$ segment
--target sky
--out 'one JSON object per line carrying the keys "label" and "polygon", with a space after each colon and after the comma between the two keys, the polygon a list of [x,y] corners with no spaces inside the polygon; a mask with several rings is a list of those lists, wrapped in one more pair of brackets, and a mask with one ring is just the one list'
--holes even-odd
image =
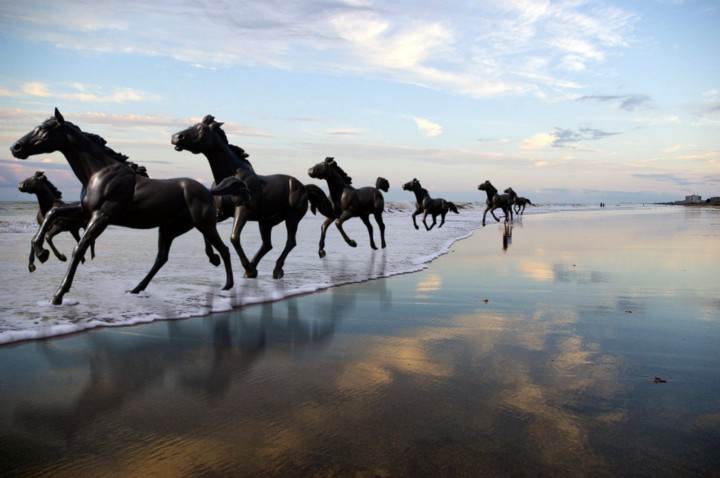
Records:
{"label": "sky", "polygon": [[192,177],[208,185],[213,181],[205,156],[173,150],[170,136],[210,114],[223,123],[230,142],[244,148],[258,174],[288,173],[305,183],[324,184],[307,176],[307,169],[330,155],[352,177],[354,187],[374,185],[378,175],[388,179],[391,187],[386,200],[415,200],[401,185],[416,177],[432,196],[455,201],[485,201],[477,185],[489,179],[500,191],[508,187],[538,203],[656,202],[682,199],[685,195],[720,196],[720,2],[716,0],[558,1],[524,0],[420,1],[327,0],[193,1],[0,0],[0,137],[0,200],[33,200],[17,190],[18,182],[42,169],[68,200],[79,199],[80,186],[61,153],[34,156],[21,162],[8,151],[13,142],[52,115],[55,107],[84,131],[102,135],[109,146],[145,166],[152,178]]}

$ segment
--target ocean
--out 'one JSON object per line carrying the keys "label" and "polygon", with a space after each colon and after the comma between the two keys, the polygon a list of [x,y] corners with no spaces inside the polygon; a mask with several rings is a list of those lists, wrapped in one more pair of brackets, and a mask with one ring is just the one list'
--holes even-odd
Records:
{"label": "ocean", "polygon": [[[298,246],[289,254],[284,267],[285,275],[280,281],[272,279],[273,264],[284,247],[286,232],[282,223],[273,230],[273,249],[260,262],[257,279],[244,279],[239,259],[230,244],[231,220],[218,224],[219,233],[231,250],[236,287],[222,292],[225,276],[223,267],[213,267],[206,258],[200,233],[193,230],[175,240],[167,263],[143,292],[137,295],[129,293],[150,269],[157,251],[157,230],[139,230],[110,226],[96,242],[96,257],[79,266],[71,290],[66,294],[62,305],[54,306],[49,301],[65,274],[68,262],[60,262],[53,254],[44,265],[36,260],[37,271],[29,274],[28,265],[31,238],[37,229],[35,218],[38,205],[34,202],[0,202],[0,344],[60,335],[103,326],[122,326],[161,320],[187,318],[312,292],[343,284],[360,282],[422,270],[434,259],[450,251],[454,242],[467,237],[481,226],[484,203],[465,203],[459,214],[449,213],[442,228],[415,230],[412,224],[413,203],[407,202],[388,203],[384,214],[387,248],[374,251],[370,248],[367,230],[358,218],[351,219],[343,225],[349,236],[358,242],[357,249],[347,246],[333,224],[328,230],[325,249],[328,255],[321,260],[317,254],[322,216],[315,216],[309,211],[300,224],[297,237]],[[535,214],[568,210],[600,210],[597,205],[551,204],[527,208],[523,219],[516,221],[514,227],[520,227]],[[257,223],[249,223],[243,231],[241,241],[247,256],[252,257],[260,245]],[[55,237],[56,247],[69,258],[75,243],[68,232]],[[488,213],[487,233],[502,236],[503,224],[494,222]],[[642,205],[607,205],[613,209],[633,209]],[[379,244],[379,231],[372,218],[375,240]]]}

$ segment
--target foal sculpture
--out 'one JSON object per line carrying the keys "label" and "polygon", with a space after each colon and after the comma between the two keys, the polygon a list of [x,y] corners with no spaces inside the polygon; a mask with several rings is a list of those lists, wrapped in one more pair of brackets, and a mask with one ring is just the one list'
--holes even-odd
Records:
{"label": "foal sculpture", "polygon": [[[33,239],[34,250],[41,258],[43,236],[56,217],[82,217],[88,220],[86,231],[73,251],[72,259],[62,283],[50,302],[61,305],[64,294],[69,291],[79,262],[90,244],[111,224],[138,229],[159,228],[158,252],[151,270],[131,292],[138,293],[146,288],[151,279],[167,261],[172,241],[194,227],[204,234],[207,258],[216,266],[220,263],[212,248],[219,252],[225,266],[226,280],[223,290],[228,290],[234,285],[228,247],[223,244],[216,230],[216,209],[212,193],[197,181],[186,178],[160,180],[148,178],[135,172],[124,164],[126,157],[111,150],[99,136],[82,132],[77,126],[65,120],[56,107],[54,115],[11,145],[11,152],[16,158],[25,159],[32,155],[58,151],[62,153],[83,185],[83,191],[79,205],[53,208],[46,216],[42,227]],[[239,189],[244,184],[235,184]]]}
{"label": "foal sculpture", "polygon": [[[418,180],[415,177],[413,180],[403,185],[403,189],[414,192],[416,199],[416,209],[412,216],[413,224],[416,230],[420,228],[416,222],[416,216],[423,212],[422,221],[427,231],[431,230],[435,226],[437,216],[441,215],[441,221],[437,228],[442,227],[445,221],[446,214],[450,211],[458,214],[459,212],[455,204],[444,199],[440,198],[432,198],[427,190],[423,188]],[[432,223],[429,227],[426,222],[426,218],[429,213],[432,217]]]}
{"label": "foal sculpture", "polygon": [[[234,216],[231,241],[239,256],[247,278],[257,278],[257,266],[263,256],[272,249],[271,235],[274,227],[284,221],[287,229],[287,238],[285,247],[276,262],[272,277],[278,279],[284,276],[283,266],[287,256],[296,245],[296,234],[299,222],[307,212],[309,202],[314,203],[322,198],[315,193],[325,194],[315,185],[310,188],[291,176],[283,174],[265,175],[258,175],[248,160],[248,154],[241,148],[229,143],[221,122],[216,122],[213,116],[207,115],[201,122],[173,135],[172,143],[177,151],[187,150],[194,154],[203,154],[207,158],[216,184],[232,176],[242,179],[249,188],[250,200],[246,202],[223,198],[218,207],[220,212],[219,221]],[[245,225],[249,220],[258,222],[262,243],[251,262],[246,256],[241,246],[240,235]]]}
{"label": "foal sculpture", "polygon": [[494,210],[499,208],[502,209],[505,214],[505,223],[513,220],[510,198],[507,194],[497,194],[498,190],[487,180],[478,186],[478,190],[482,190],[486,192],[487,196],[486,203],[486,207],[483,214],[482,225],[485,226],[486,222],[485,220],[487,212],[490,211],[494,219],[499,223],[499,219],[494,215]]}
{"label": "foal sculpture", "polygon": [[525,209],[527,205],[533,205],[533,204],[530,200],[530,199],[523,197],[517,197],[514,202],[513,206],[515,211],[515,214],[523,215]]}
{"label": "foal sculpture", "polygon": [[[19,191],[30,194],[35,194],[37,198],[39,207],[36,216],[38,225],[42,225],[45,216],[53,207],[64,206],[68,205],[61,199],[62,194],[46,176],[43,171],[38,171],[32,176],[27,178],[18,184]],[[45,235],[45,239],[56,257],[63,262],[67,260],[66,256],[58,251],[51,240],[58,234],[67,230],[78,243],[80,240],[80,229],[85,227],[86,223],[82,219],[64,218],[57,218],[50,226],[49,230]],[[28,268],[31,273],[37,269],[34,263],[35,254],[31,245]],[[94,260],[94,243],[90,244],[91,256]],[[45,262],[49,254],[46,250],[40,262]],[[84,263],[84,257],[80,260]],[[77,202],[70,205],[77,205]]]}
{"label": "foal sculpture", "polygon": [[359,217],[365,225],[369,234],[371,249],[377,249],[373,236],[373,228],[369,219],[370,214],[374,216],[380,230],[381,244],[382,248],[386,248],[385,235],[385,227],[382,217],[384,209],[384,200],[381,190],[387,192],[389,188],[389,183],[386,179],[381,177],[377,178],[375,187],[354,188],[351,184],[352,180],[338,165],[332,157],[328,157],[323,161],[308,169],[309,177],[326,180],[330,191],[329,206],[319,210],[327,217],[321,228],[321,237],[319,245],[319,255],[322,259],[325,255],[324,247],[326,232],[329,225],[335,220],[336,225],[346,243],[352,247],[356,247],[357,243],[348,237],[342,226],[344,222],[353,217]]}

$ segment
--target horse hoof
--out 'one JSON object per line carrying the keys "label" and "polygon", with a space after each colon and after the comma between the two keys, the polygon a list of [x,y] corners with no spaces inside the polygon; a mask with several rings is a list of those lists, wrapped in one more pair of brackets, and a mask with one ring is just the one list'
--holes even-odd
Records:
{"label": "horse hoof", "polygon": [[68,260],[64,254],[59,254],[57,257],[60,261],[65,262]]}
{"label": "horse hoof", "polygon": [[50,302],[51,302],[52,305],[62,305],[62,296],[53,296],[53,297]]}
{"label": "horse hoof", "polygon": [[377,250],[378,249],[376,245],[372,244],[371,247],[373,250]]}
{"label": "horse hoof", "polygon": [[224,290],[229,290],[233,288],[234,284],[232,283],[228,283],[221,289]]}
{"label": "horse hoof", "polygon": [[214,255],[209,256],[209,260],[212,265],[216,267],[220,265],[221,264],[221,260],[219,256],[216,254],[212,254]]}
{"label": "horse hoof", "polygon": [[273,273],[273,278],[276,279],[281,279],[284,275],[284,271],[281,269],[277,270],[276,269]]}
{"label": "horse hoof", "polygon": [[43,249],[38,253],[37,252],[36,256],[41,263],[45,263],[48,260],[49,256],[49,251],[44,249]]}
{"label": "horse hoof", "polygon": [[142,291],[142,289],[136,288],[130,291],[129,292],[129,293],[134,294],[140,294],[138,293]]}
{"label": "horse hoof", "polygon": [[416,230],[419,230],[419,226],[416,225],[414,226]]}
{"label": "horse hoof", "polygon": [[30,264],[28,267],[30,273],[34,272],[36,270],[36,266],[34,264]]}
{"label": "horse hoof", "polygon": [[348,245],[351,247],[357,247],[357,243],[353,240],[352,240],[348,242]]}
{"label": "horse hoof", "polygon": [[258,273],[256,269],[252,270],[246,270],[244,276],[246,278],[257,278]]}
{"label": "horse hoof", "polygon": [[320,250],[319,252],[319,256],[321,259],[325,257],[326,256],[326,252],[324,250]]}

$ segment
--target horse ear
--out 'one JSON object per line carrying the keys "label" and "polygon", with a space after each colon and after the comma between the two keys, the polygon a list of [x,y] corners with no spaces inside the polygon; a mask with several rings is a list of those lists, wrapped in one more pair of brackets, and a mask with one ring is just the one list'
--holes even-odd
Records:
{"label": "horse ear", "polygon": [[62,115],[59,111],[57,107],[56,106],[54,113],[55,119],[62,125],[64,125],[65,121],[63,116]]}
{"label": "horse ear", "polygon": [[35,178],[39,179],[44,177],[44,171],[37,171],[34,176],[35,176]]}
{"label": "horse ear", "polygon": [[331,164],[329,163],[334,163],[334,157],[326,157],[325,162]]}
{"label": "horse ear", "polygon": [[213,122],[210,126],[211,129],[213,129],[221,127],[224,123],[225,122]]}
{"label": "horse ear", "polygon": [[212,124],[215,120],[215,118],[211,115],[207,115],[203,118],[202,123],[208,125]]}

